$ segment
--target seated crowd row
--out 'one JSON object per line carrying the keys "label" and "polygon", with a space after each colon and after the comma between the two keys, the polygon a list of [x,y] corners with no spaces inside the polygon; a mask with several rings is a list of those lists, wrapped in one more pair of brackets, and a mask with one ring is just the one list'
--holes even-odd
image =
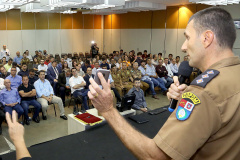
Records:
{"label": "seated crowd row", "polygon": [[[32,120],[39,124],[39,112],[42,108],[43,116],[43,120],[47,120],[46,111],[49,104],[54,103],[58,104],[60,111],[60,118],[67,120],[67,117],[64,115],[65,99],[66,94],[71,94],[80,100],[85,110],[89,109],[87,101],[87,92],[88,94],[90,84],[89,79],[94,77],[98,68],[111,70],[109,77],[112,89],[118,102],[121,102],[122,96],[127,93],[133,88],[134,79],[138,79],[141,80],[141,88],[144,92],[149,89],[153,98],[158,99],[154,88],[159,87],[165,96],[167,92],[167,89],[173,81],[172,76],[177,75],[180,57],[174,59],[170,53],[168,58],[162,59],[161,54],[150,56],[152,55],[146,55],[146,50],[144,53],[138,52],[136,57],[132,52],[120,54],[117,50],[111,54],[96,55],[95,57],[86,57],[83,63],[82,58],[76,59],[69,59],[66,54],[58,63],[53,56],[46,55],[44,59],[40,59],[41,55],[37,54],[33,59],[33,63],[32,67],[29,67],[30,60],[24,52],[22,59],[17,61],[17,58],[21,55],[18,51],[13,61],[10,57],[5,64],[4,57],[0,69],[1,72],[0,77],[0,101],[1,105],[0,114],[0,134],[1,132],[1,124],[4,119],[4,112],[12,113],[12,110],[16,110],[19,119],[24,114],[24,123],[30,125],[28,113],[29,104],[30,105],[34,106],[35,110]],[[133,109],[145,111],[141,109],[143,106],[133,105]],[[100,60],[100,55],[102,59]]]}

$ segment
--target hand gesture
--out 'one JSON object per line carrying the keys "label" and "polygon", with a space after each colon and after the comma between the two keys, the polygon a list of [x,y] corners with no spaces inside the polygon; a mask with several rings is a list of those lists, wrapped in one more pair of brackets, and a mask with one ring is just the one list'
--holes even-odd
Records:
{"label": "hand gesture", "polygon": [[110,81],[109,79],[107,83],[105,79],[102,74],[103,73],[98,73],[98,76],[101,82],[103,89],[101,89],[97,83],[91,78],[90,79],[91,86],[90,84],[89,89],[88,96],[95,108],[101,113],[103,113],[109,111],[112,107],[113,109],[113,96],[110,87]]}
{"label": "hand gesture", "polygon": [[169,89],[169,93],[168,91],[167,96],[169,100],[172,99],[178,100],[180,99],[183,92],[187,87],[187,85],[185,84],[180,85],[179,80],[178,82],[178,77],[176,76],[173,77],[174,83],[172,83]]}

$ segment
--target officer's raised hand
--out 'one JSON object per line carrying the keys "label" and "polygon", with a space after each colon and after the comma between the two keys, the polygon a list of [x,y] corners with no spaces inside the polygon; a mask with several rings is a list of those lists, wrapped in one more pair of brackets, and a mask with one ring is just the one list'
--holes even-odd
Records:
{"label": "officer's raised hand", "polygon": [[173,77],[174,83],[172,83],[169,89],[169,92],[167,94],[168,99],[171,100],[169,99],[174,99],[179,100],[183,92],[187,87],[187,86],[186,84],[182,84],[180,85],[179,81],[177,76],[175,76]]}

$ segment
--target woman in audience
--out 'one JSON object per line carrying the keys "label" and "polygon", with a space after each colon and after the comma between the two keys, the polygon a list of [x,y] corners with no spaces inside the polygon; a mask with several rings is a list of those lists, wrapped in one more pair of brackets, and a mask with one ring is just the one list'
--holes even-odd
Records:
{"label": "woman in audience", "polygon": [[33,60],[33,67],[34,71],[38,71],[38,67],[39,63],[37,58],[36,56]]}
{"label": "woman in audience", "polygon": [[131,65],[130,61],[127,55],[125,55],[124,58],[123,62],[126,62],[127,63],[127,67],[130,67]]}
{"label": "woman in audience", "polygon": [[83,61],[81,57],[78,59],[78,64],[79,62],[82,66],[83,62]]}
{"label": "woman in audience", "polygon": [[76,68],[77,64],[77,61],[76,60],[72,60],[72,67],[75,68]]}
{"label": "woman in audience", "polygon": [[68,66],[68,65],[67,61],[65,61],[63,66],[62,67],[62,72],[65,72],[66,69],[70,69]]}

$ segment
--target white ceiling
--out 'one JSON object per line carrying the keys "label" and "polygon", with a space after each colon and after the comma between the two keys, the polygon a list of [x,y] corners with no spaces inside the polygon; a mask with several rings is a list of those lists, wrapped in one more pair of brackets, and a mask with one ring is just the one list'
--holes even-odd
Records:
{"label": "white ceiling", "polygon": [[66,13],[70,14],[78,12],[76,10],[84,12],[82,14],[99,14],[104,15],[113,14],[118,14],[130,12],[150,11],[159,10],[165,10],[167,6],[171,6],[191,4],[191,2],[198,3],[207,3],[211,2],[211,5],[215,5],[220,2],[225,2],[222,4],[229,4],[229,2],[234,1],[234,3],[239,3],[240,0],[0,0],[0,11],[4,12],[10,9],[15,8],[20,8],[22,12],[39,12],[62,13]]}

